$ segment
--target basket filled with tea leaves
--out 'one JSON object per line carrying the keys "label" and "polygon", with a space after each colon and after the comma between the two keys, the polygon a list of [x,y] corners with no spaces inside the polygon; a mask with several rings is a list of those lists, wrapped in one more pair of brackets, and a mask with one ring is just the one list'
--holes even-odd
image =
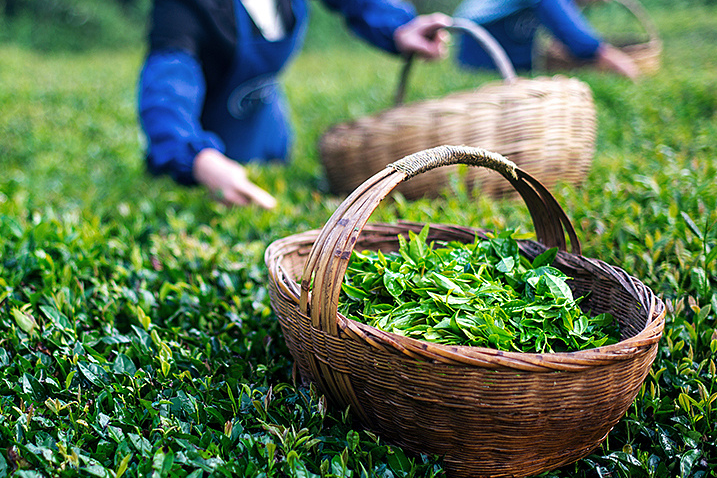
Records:
{"label": "basket filled with tea leaves", "polygon": [[[442,456],[449,477],[529,476],[542,473],[586,456],[605,439],[633,401],[655,357],[664,325],[665,304],[644,284],[615,265],[582,255],[577,234],[563,209],[540,182],[502,156],[480,148],[443,146],[408,155],[367,180],[342,202],[321,230],[307,231],[272,242],[265,253],[272,305],[301,375],[314,383],[337,408],[350,410],[361,425],[409,451]],[[511,231],[496,232],[469,225],[430,223],[369,223],[369,216],[397,184],[434,169],[460,164],[495,170],[520,194],[532,217],[535,239],[520,239]]]}

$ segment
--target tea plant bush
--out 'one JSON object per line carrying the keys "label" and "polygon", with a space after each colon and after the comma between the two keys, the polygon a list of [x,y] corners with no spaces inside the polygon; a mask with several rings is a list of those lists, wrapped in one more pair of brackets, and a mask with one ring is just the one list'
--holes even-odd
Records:
{"label": "tea plant bush", "polygon": [[[229,209],[209,201],[200,190],[183,188],[145,174],[134,106],[136,79],[143,48],[54,54],[33,52],[15,44],[0,44],[0,369],[0,476],[98,476],[441,477],[440,457],[410,456],[353,423],[348,410],[336,410],[296,375],[267,295],[263,250],[270,241],[323,224],[341,201],[327,194],[315,145],[322,131],[332,124],[389,107],[400,63],[343,35],[336,47],[329,39],[341,29],[336,18],[316,7],[306,49],[285,77],[297,131],[294,163],[288,168],[251,168],[251,175],[280,199],[276,210]],[[658,292],[668,305],[666,329],[653,367],[627,415],[589,457],[546,475],[558,477],[707,477],[717,473],[716,431],[717,189],[716,185],[717,79],[714,75],[717,10],[705,2],[653,8],[665,45],[663,69],[638,83],[586,71],[575,73],[593,88],[600,124],[595,161],[582,189],[561,185],[553,190],[578,230],[585,254],[619,265]],[[380,206],[372,219],[386,221],[405,219],[532,231],[527,212],[521,204],[471,196],[457,185],[437,200],[410,203],[400,198]],[[496,75],[465,73],[448,63],[417,66],[409,88],[408,102],[470,88]]]}

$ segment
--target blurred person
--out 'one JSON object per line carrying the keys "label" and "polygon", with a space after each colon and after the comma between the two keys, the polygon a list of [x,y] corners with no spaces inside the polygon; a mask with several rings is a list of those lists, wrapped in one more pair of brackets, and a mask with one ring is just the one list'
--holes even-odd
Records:
{"label": "blurred person", "polygon": [[[204,185],[214,197],[227,204],[242,205],[253,203],[270,209],[277,203],[273,196],[250,181],[241,163],[275,161],[288,162],[292,139],[285,98],[277,77],[301,46],[307,24],[308,0],[154,0],[148,52],[140,74],[138,103],[140,122],[148,141],[147,160],[148,170],[155,175],[168,174],[178,183],[184,185]],[[451,23],[450,17],[439,13],[418,16],[410,4],[392,0],[322,0],[325,5],[344,16],[347,24],[357,35],[379,48],[394,54],[413,54],[428,60],[445,57],[447,32],[441,29]]]}
{"label": "blurred person", "polygon": [[[593,61],[599,69],[615,72],[633,80],[639,76],[639,69],[632,59],[623,52],[602,40],[587,22],[576,5],[572,0],[463,0],[454,13],[455,17],[468,19],[484,27],[497,41],[503,48],[517,70],[530,71],[533,67],[534,43],[537,29],[542,23],[576,58]],[[467,35],[461,35],[457,60],[462,66],[473,68],[496,68],[490,57],[475,40]]]}

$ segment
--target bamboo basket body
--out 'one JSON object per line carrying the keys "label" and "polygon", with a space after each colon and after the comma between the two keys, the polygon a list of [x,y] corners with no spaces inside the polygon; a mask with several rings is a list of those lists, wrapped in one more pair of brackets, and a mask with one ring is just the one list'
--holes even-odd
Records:
{"label": "bamboo basket body", "polygon": [[[463,144],[471,146],[480,146],[498,152],[535,177],[549,189],[555,187],[559,181],[577,186],[581,184],[589,172],[594,155],[596,132],[596,114],[591,90],[585,83],[573,78],[555,76],[530,79],[518,79],[514,85],[492,84],[482,87],[474,94],[483,98],[483,110],[496,120],[485,130],[484,137],[474,136],[463,142],[444,142],[444,144]],[[485,168],[469,168],[465,175],[469,188],[494,197],[501,197],[516,192],[499,174]]]}
{"label": "bamboo basket body", "polygon": [[[584,8],[591,8],[607,1],[615,2],[624,6],[637,20],[645,31],[645,36],[641,38],[639,33],[630,33],[621,35],[621,38],[607,38],[609,43],[618,48],[633,60],[642,74],[649,75],[657,73],[661,67],[662,43],[656,27],[642,5],[636,0],[584,0],[577,3]],[[574,57],[563,44],[556,40],[552,39],[543,47],[542,58],[543,68],[548,71],[562,71],[577,68],[594,66],[594,62],[579,59]]]}
{"label": "bamboo basket body", "polygon": [[[386,111],[334,126],[323,134],[319,142],[319,153],[332,193],[349,194],[368,178],[389,164],[413,153],[445,144],[459,144],[484,147],[502,154],[550,187],[561,180],[578,186],[588,173],[593,159],[596,130],[596,116],[592,93],[586,83],[563,76],[543,77],[534,79],[516,78],[512,66],[499,45],[492,40],[485,48],[494,57],[505,79],[484,85],[476,90],[456,93],[441,98],[400,105]],[[437,196],[452,176],[458,174],[472,187],[494,198],[514,192],[498,175],[489,170],[470,171],[464,177],[456,167],[433,170],[395,188],[409,199]]]}
{"label": "bamboo basket body", "polygon": [[[345,318],[337,312],[338,293],[351,250],[397,250],[397,235],[421,231],[422,223],[366,224],[367,217],[380,200],[408,175],[389,168],[368,180],[342,204],[323,229],[290,236],[272,243],[266,251],[271,300],[290,350],[302,375],[312,380],[340,410],[347,406],[367,428],[412,452],[442,455],[450,477],[481,477],[524,476],[535,475],[582,458],[599,445],[632,403],[655,357],[664,322],[664,304],[644,285],[615,266],[581,256],[574,231],[554,199],[535,181],[535,190],[523,183],[527,174],[518,168],[518,177],[510,181],[529,205],[539,241],[520,241],[521,253],[531,260],[551,246],[566,248],[565,239],[556,233],[565,226],[575,253],[560,252],[554,265],[573,278],[572,286],[576,298],[590,293],[582,305],[593,313],[611,312],[620,323],[622,339],[618,344],[580,352],[557,354],[526,354],[471,347],[455,347],[432,344],[388,333]],[[463,226],[432,224],[428,240],[472,242],[476,235],[485,236],[485,230]]]}
{"label": "bamboo basket body", "polygon": [[[544,370],[538,373],[508,366],[463,364],[458,360],[445,362],[424,357],[414,358],[386,344],[376,345],[355,334],[347,324],[342,324],[338,338],[312,327],[311,318],[300,312],[296,295],[289,303],[276,284],[271,284],[270,292],[286,341],[302,375],[316,384],[340,410],[350,405],[366,427],[380,434],[383,439],[417,453],[444,455],[445,466],[452,477],[530,476],[570,463],[585,456],[602,442],[633,401],[648,371],[657,351],[656,345],[648,347],[625,360],[580,371]],[[298,280],[305,255],[316,234],[304,236],[306,242],[286,248],[280,264],[294,269],[294,280]],[[381,223],[363,230],[370,235],[381,234],[387,247],[395,229]],[[336,389],[324,377],[327,372],[337,377],[351,391]],[[363,249],[376,247],[375,237],[371,237],[367,244],[360,243],[356,246]],[[354,322],[350,326],[361,329],[367,327]],[[603,289],[611,289],[612,284],[602,284]],[[630,298],[616,297],[624,303]],[[600,297],[606,302],[614,297]]]}

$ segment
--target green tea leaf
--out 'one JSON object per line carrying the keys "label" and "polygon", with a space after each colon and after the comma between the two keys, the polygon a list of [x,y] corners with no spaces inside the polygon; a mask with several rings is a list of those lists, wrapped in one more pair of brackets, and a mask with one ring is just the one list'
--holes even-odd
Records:
{"label": "green tea leaf", "polygon": [[130,358],[124,354],[119,353],[115,359],[112,366],[112,371],[116,373],[124,374],[128,376],[134,376],[137,370],[136,366],[134,364]]}
{"label": "green tea leaf", "polygon": [[699,459],[702,454],[701,450],[697,449],[691,449],[684,453],[680,459],[680,475],[684,477],[689,476],[694,466],[695,462]]}
{"label": "green tea leaf", "polygon": [[539,267],[552,265],[557,255],[558,248],[554,247],[547,250],[536,257],[532,262],[532,268],[535,269],[539,268]]}
{"label": "green tea leaf", "polygon": [[429,229],[428,223],[426,224],[417,236],[413,231],[409,231],[409,254],[415,263],[420,261],[425,255],[425,244]]}
{"label": "green tea leaf", "polygon": [[29,313],[25,311],[18,308],[12,308],[11,312],[18,326],[25,332],[30,335],[35,335],[38,331],[39,327],[33,316]]}
{"label": "green tea leaf", "polygon": [[41,304],[40,309],[45,315],[52,322],[54,326],[61,330],[68,332],[73,332],[73,327],[68,318],[54,307],[46,306]]}
{"label": "green tea leaf", "polygon": [[546,286],[552,296],[557,299],[564,299],[572,302],[573,298],[572,291],[564,280],[551,274],[546,274],[540,277],[541,279]]}
{"label": "green tea leaf", "polygon": [[166,476],[172,467],[174,460],[174,453],[171,448],[159,447],[155,453],[153,458],[152,465],[153,469],[161,476]]}
{"label": "green tea leaf", "polygon": [[145,438],[137,434],[129,433],[128,436],[133,447],[139,452],[142,457],[148,458],[152,448],[150,442]]}
{"label": "green tea leaf", "polygon": [[100,387],[106,386],[109,381],[109,378],[103,368],[98,365],[93,363],[80,361],[77,365],[78,369],[83,376],[90,382],[94,385]]}
{"label": "green tea leaf", "polygon": [[121,477],[126,471],[128,467],[129,462],[131,459],[133,455],[129,452],[122,460],[119,465],[115,473],[115,478],[121,478]]}
{"label": "green tea leaf", "polygon": [[383,276],[383,281],[387,291],[395,298],[400,298],[405,289],[403,282],[403,277],[401,274],[386,270]]}
{"label": "green tea leaf", "polygon": [[431,272],[430,276],[434,281],[439,290],[451,293],[457,295],[464,295],[462,288],[457,284],[448,278],[441,274],[437,272]]}
{"label": "green tea leaf", "polygon": [[33,376],[25,372],[22,376],[22,388],[24,393],[30,396],[32,400],[44,402],[46,395],[46,391],[43,385]]}
{"label": "green tea leaf", "polygon": [[506,274],[512,272],[516,264],[514,257],[506,257],[496,264],[495,268],[500,272]]}
{"label": "green tea leaf", "polygon": [[695,223],[686,211],[681,211],[680,213],[683,219],[689,228],[701,241],[704,240],[702,231],[700,229]]}
{"label": "green tea leaf", "polygon": [[406,457],[402,450],[398,448],[392,447],[387,455],[388,464],[397,477],[403,477],[408,476],[412,468],[410,460]]}
{"label": "green tea leaf", "polygon": [[342,285],[342,291],[349,297],[356,300],[362,300],[369,297],[369,294],[362,289],[354,286],[348,283],[344,282]]}

